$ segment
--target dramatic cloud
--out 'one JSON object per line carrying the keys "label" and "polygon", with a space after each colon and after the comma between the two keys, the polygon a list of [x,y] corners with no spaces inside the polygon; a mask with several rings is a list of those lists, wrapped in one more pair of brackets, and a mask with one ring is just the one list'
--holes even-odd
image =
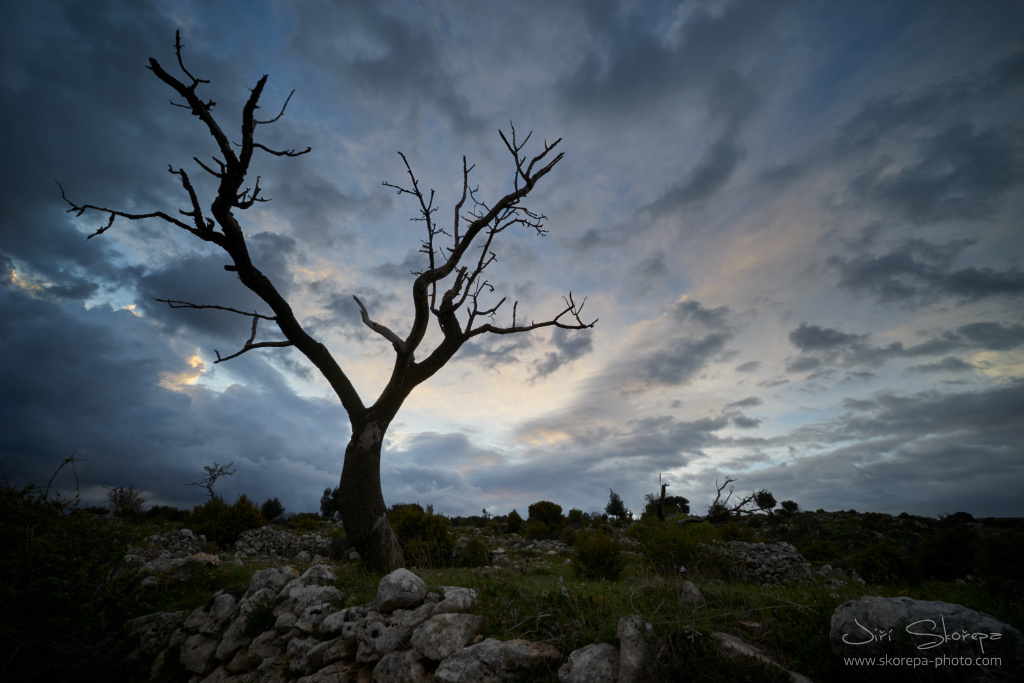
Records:
{"label": "dramatic cloud", "polygon": [[[280,498],[290,511],[316,510],[324,487],[337,485],[350,427],[340,402],[312,364],[295,349],[255,348],[225,363],[252,335],[251,317],[214,309],[171,308],[159,298],[268,314],[267,306],[237,280],[222,250],[164,222],[117,220],[108,231],[103,211],[67,214],[70,201],[136,213],[191,211],[189,196],[174,171],[186,169],[202,204],[213,201],[217,182],[192,159],[217,169],[215,140],[146,67],[151,57],[175,71],[174,32],[181,30],[185,62],[234,143],[248,89],[268,73],[261,117],[274,118],[294,88],[284,115],[256,132],[269,149],[313,149],[297,159],[257,152],[246,186],[273,200],[237,213],[253,261],[286,297],[301,325],[333,354],[368,404],[385,387],[393,365],[393,346],[363,323],[356,296],[375,320],[402,334],[410,328],[412,274],[425,266],[417,201],[380,183],[409,186],[406,159],[432,206],[442,242],[452,236],[466,159],[472,189],[485,204],[516,186],[512,161],[497,130],[531,136],[525,155],[558,138],[565,156],[522,204],[545,219],[546,237],[518,225],[500,234],[485,290],[496,326],[557,315],[570,293],[599,324],[592,330],[475,337],[408,399],[391,426],[381,464],[386,502],[417,502],[451,514],[506,513],[543,499],[586,510],[601,509],[612,486],[635,511],[661,478],[701,510],[726,474],[807,508],[1020,515],[1024,341],[1021,209],[1024,204],[1024,41],[1024,7],[1013,3],[824,4],[813,12],[796,2],[469,2],[146,3],[41,1],[6,4],[0,12],[0,116],[3,127],[0,246],[0,351],[4,353],[0,471],[18,484],[45,482],[58,464],[75,452],[84,499],[98,503],[106,486],[135,484],[153,502],[190,505],[203,499],[189,484],[213,461],[237,465],[223,494]],[[271,320],[260,321],[257,340],[281,339]],[[435,324],[427,332],[426,347],[442,338]]]}

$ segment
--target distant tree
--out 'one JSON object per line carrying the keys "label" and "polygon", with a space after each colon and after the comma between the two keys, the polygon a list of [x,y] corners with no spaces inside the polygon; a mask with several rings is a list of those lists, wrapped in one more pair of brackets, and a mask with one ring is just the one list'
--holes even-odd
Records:
{"label": "distant tree", "polygon": [[145,500],[142,491],[135,489],[132,484],[128,488],[120,487],[111,488],[107,489],[108,506],[115,516],[122,518],[133,518],[138,516],[142,513]]}
{"label": "distant tree", "polygon": [[269,498],[264,502],[260,509],[261,513],[266,520],[269,521],[283,515],[285,510],[277,497],[271,499]]}
{"label": "distant tree", "polygon": [[626,518],[629,512],[626,508],[619,494],[618,494],[611,489],[609,489],[610,493],[609,501],[605,508],[605,512],[610,516],[615,517],[618,521]]}
{"label": "distant tree", "polygon": [[507,517],[507,522],[506,531],[509,533],[518,533],[523,525],[523,519],[516,509],[513,509]]}
{"label": "distant tree", "polygon": [[756,492],[754,502],[759,508],[766,511],[771,514],[777,503],[772,493],[763,489],[760,491]]}
{"label": "distant tree", "polygon": [[[175,52],[181,76],[170,75],[154,57],[147,67],[185,102],[172,104],[189,111],[213,137],[218,151],[212,164],[193,157],[201,169],[214,179],[208,189],[195,182],[183,168],[168,167],[187,195],[187,208],[171,214],[161,210],[137,213],[71,201],[61,187],[62,196],[78,217],[90,211],[105,215],[107,222],[88,237],[100,236],[112,227],[116,219],[161,221],[222,249],[232,262],[224,267],[263,301],[270,313],[244,311],[225,306],[173,300],[160,300],[173,308],[214,309],[250,318],[253,331],[240,350],[225,357],[215,350],[218,364],[255,349],[293,347],[307,358],[328,382],[348,415],[350,429],[340,481],[339,509],[348,537],[368,567],[391,570],[405,565],[402,548],[389,523],[380,481],[381,452],[387,430],[412,391],[443,368],[467,342],[481,335],[524,333],[543,328],[582,330],[595,326],[581,318],[584,301],[577,303],[570,292],[552,318],[526,322],[513,302],[509,323],[499,324],[494,318],[507,299],[487,300],[495,288],[484,271],[496,261],[496,240],[508,229],[524,228],[543,236],[546,217],[523,204],[540,181],[562,160],[563,154],[554,151],[562,139],[544,143],[536,155],[523,152],[531,137],[499,132],[512,161],[512,186],[504,196],[482,198],[470,180],[472,168],[463,157],[461,196],[454,205],[454,221],[446,227],[437,224],[434,192],[423,192],[407,158],[400,154],[410,181],[406,186],[384,184],[414,202],[425,233],[421,242],[422,266],[411,285],[411,326],[405,336],[374,320],[360,298],[353,297],[364,324],[395,350],[393,370],[380,395],[367,405],[338,360],[297,315],[299,308],[290,303],[272,279],[255,264],[238,214],[264,201],[259,175],[252,183],[250,163],[261,152],[277,157],[299,157],[311,150],[274,150],[255,139],[256,127],[274,123],[283,116],[290,94],[277,114],[259,120],[256,115],[267,80],[266,74],[251,89],[241,114],[240,137],[232,138],[213,115],[215,101],[201,98],[197,89],[210,81],[194,76],[184,65],[180,35],[176,33]],[[274,324],[284,339],[256,341],[259,322]],[[215,197],[207,210],[199,197],[208,193]],[[420,348],[427,338],[438,343],[433,349]],[[438,324],[438,333],[428,335],[433,320]]]}
{"label": "distant tree", "polygon": [[552,532],[556,533],[562,527],[562,510],[561,506],[549,501],[540,501],[529,506],[528,511],[528,520],[532,522],[535,521],[543,524]]}
{"label": "distant tree", "polygon": [[799,509],[799,505],[795,502],[791,500],[781,501],[780,505],[781,509],[785,514],[790,515],[795,514]]}
{"label": "distant tree", "polygon": [[198,482],[191,482],[191,486],[207,489],[211,499],[216,497],[214,487],[218,479],[232,475],[236,472],[232,471],[233,461],[223,466],[214,461],[212,465],[203,466],[207,475]]}
{"label": "distant tree", "polygon": [[663,517],[678,514],[689,514],[690,510],[689,505],[689,500],[681,496],[666,496],[662,500],[658,494],[650,493],[645,494],[645,507],[640,518],[658,517],[659,502],[661,504]]}
{"label": "distant tree", "polygon": [[334,520],[339,513],[338,492],[338,487],[332,488],[326,486],[320,501],[320,509],[322,517],[329,520]]}
{"label": "distant tree", "polygon": [[572,508],[567,515],[567,522],[575,528],[579,528],[583,526],[586,521],[582,510],[576,508]]}

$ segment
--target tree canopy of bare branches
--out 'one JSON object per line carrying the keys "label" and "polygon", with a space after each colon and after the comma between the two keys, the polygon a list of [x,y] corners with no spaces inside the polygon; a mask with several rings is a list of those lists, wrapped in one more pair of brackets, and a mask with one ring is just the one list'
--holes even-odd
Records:
{"label": "tree canopy of bare branches", "polygon": [[[516,226],[544,235],[546,218],[522,202],[562,159],[561,139],[542,143],[536,152],[526,152],[532,134],[521,137],[514,128],[499,134],[511,158],[513,170],[512,190],[490,202],[469,181],[473,168],[463,156],[461,193],[447,227],[438,222],[434,190],[423,191],[407,157],[399,152],[408,180],[405,184],[383,183],[386,187],[412,199],[425,235],[420,244],[427,265],[412,281],[411,302],[414,320],[404,335],[375,320],[363,301],[353,296],[363,323],[392,346],[396,357],[390,378],[378,397],[367,405],[340,364],[321,341],[309,334],[273,281],[252,261],[238,214],[268,200],[262,195],[261,178],[248,179],[251,161],[256,153],[289,158],[302,156],[312,149],[273,149],[256,140],[257,127],[274,123],[282,118],[294,91],[285,100],[276,115],[260,120],[256,115],[268,78],[266,74],[257,81],[241,111],[241,141],[233,142],[214,116],[215,100],[201,98],[199,89],[210,82],[193,75],[185,63],[180,35],[176,34],[174,50],[181,77],[171,74],[153,57],[147,67],[182,100],[171,104],[191,112],[213,137],[217,152],[210,162],[193,157],[198,167],[215,180],[216,190],[208,210],[187,171],[169,166],[188,199],[186,207],[172,213],[161,210],[139,213],[71,201],[61,185],[61,195],[76,216],[97,212],[107,220],[86,239],[105,234],[120,220],[160,220],[221,248],[232,260],[224,269],[236,273],[240,282],[260,298],[270,312],[244,311],[218,304],[159,299],[173,308],[214,309],[251,318],[251,335],[236,352],[217,356],[217,364],[256,349],[294,347],[308,359],[327,380],[350,417],[351,433],[338,490],[339,506],[347,534],[367,564],[384,569],[404,566],[402,550],[386,522],[387,514],[380,487],[380,454],[385,432],[409,393],[443,367],[468,340],[481,334],[513,334],[551,327],[572,330],[591,328],[597,321],[582,318],[585,299],[577,301],[571,292],[563,296],[563,306],[553,317],[540,321],[520,319],[517,302],[512,302],[509,324],[494,322],[508,299],[491,300],[494,289],[485,272],[496,261],[495,238]],[[433,319],[442,334],[436,347],[417,356]],[[284,339],[258,339],[260,322],[275,325]]]}

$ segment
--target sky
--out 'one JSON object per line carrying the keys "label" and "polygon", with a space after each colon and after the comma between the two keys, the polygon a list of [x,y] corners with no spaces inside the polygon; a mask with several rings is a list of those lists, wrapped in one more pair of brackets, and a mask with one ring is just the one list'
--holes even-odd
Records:
{"label": "sky", "polygon": [[[295,90],[280,121],[257,128],[257,139],[273,149],[313,149],[297,159],[257,153],[251,170],[269,201],[239,213],[255,262],[287,297],[306,329],[326,345],[370,404],[390,375],[393,349],[360,321],[357,295],[375,319],[404,335],[411,322],[411,273],[424,267],[416,203],[381,183],[408,184],[401,151],[448,223],[461,193],[463,155],[486,203],[511,190],[514,166],[498,132],[533,133],[527,153],[559,138],[564,157],[525,202],[546,217],[544,237],[528,229],[502,233],[489,274],[498,325],[517,319],[549,319],[572,292],[594,329],[478,337],[409,397],[388,433],[380,474],[386,503],[427,503],[448,515],[505,514],[544,499],[586,511],[603,510],[612,488],[637,513],[662,481],[700,513],[729,476],[739,495],[764,488],[807,509],[1024,516],[1024,134],[1024,4],[1007,2],[709,1],[336,2],[36,1],[0,7],[0,353],[0,472],[16,485],[45,484],[66,457],[78,460],[53,480],[63,495],[101,504],[109,488],[136,486],[151,504],[192,506],[206,499],[197,482],[205,465],[234,463],[235,473],[216,486],[224,497],[278,498],[290,512],[317,511],[323,488],[337,486],[349,430],[347,415],[317,370],[294,349],[256,349],[219,364],[249,339],[250,319],[222,311],[170,309],[156,297],[270,313],[224,266],[230,260],[218,248],[162,221],[123,221],[89,241],[106,217],[67,213],[60,186],[71,200],[137,213],[188,210],[188,197],[169,168],[187,170],[208,207],[212,181],[192,158],[211,164],[215,140],[146,67],[151,56],[175,75],[174,31],[181,31],[184,62],[227,131],[237,131],[248,90],[267,73],[262,112],[271,119]],[[282,338],[266,323],[256,340]]]}

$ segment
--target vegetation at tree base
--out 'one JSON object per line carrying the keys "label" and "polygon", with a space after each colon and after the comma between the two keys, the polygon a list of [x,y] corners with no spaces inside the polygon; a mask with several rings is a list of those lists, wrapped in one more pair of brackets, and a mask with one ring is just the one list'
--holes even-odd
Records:
{"label": "vegetation at tree base", "polygon": [[454,542],[449,531],[449,520],[443,516],[427,512],[418,504],[395,504],[389,510],[389,522],[393,531],[401,543],[406,556],[412,564],[421,567],[434,567],[447,566],[451,564],[454,547]]}

